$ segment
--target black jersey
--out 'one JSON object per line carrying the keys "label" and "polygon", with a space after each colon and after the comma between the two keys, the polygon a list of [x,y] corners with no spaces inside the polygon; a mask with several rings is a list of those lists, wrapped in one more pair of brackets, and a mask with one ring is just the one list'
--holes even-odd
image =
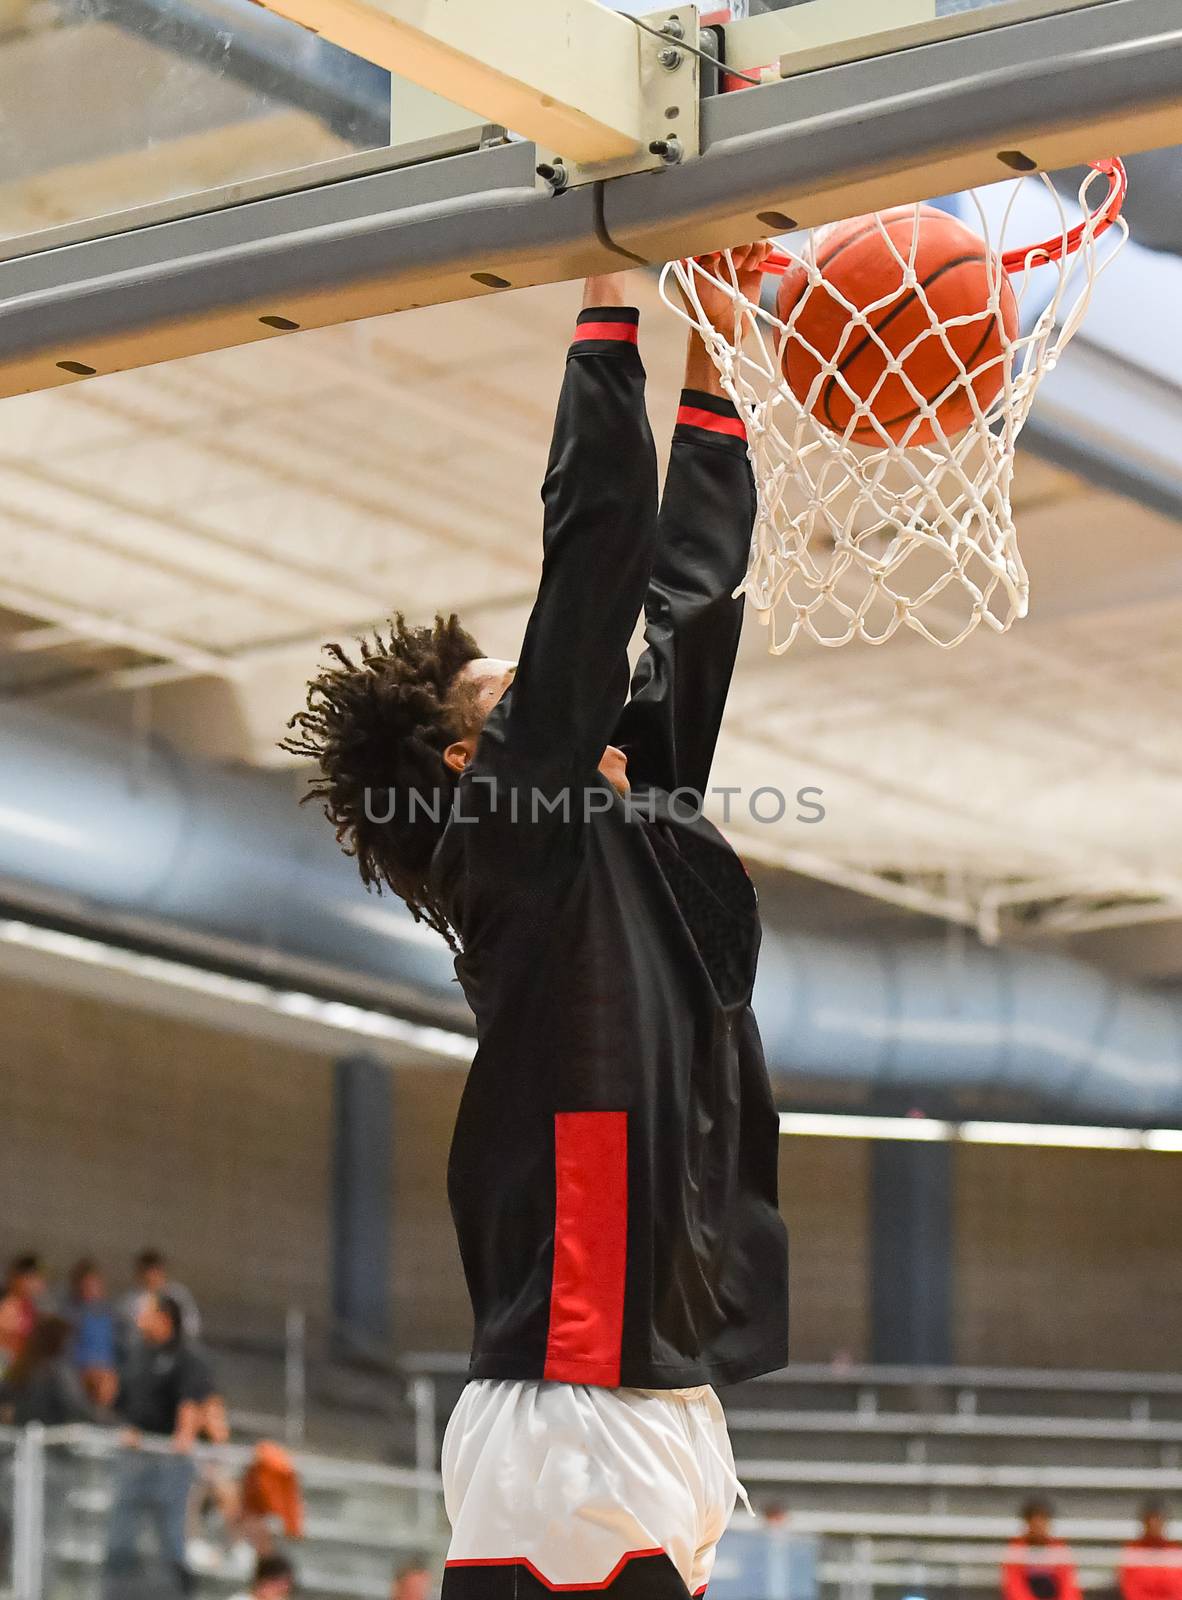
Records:
{"label": "black jersey", "polygon": [[[755,508],[742,424],[729,401],[684,393],[660,512],[634,309],[583,312],[567,364],[544,493],[544,571],[511,689],[489,716],[435,859],[435,879],[464,945],[455,965],[477,1019],[478,1049],[462,1099],[449,1162],[449,1195],[476,1322],[471,1376],[662,1388],[735,1381],[784,1365],[787,1340],[787,1246],[777,1202],[778,1124],[750,1000],[760,935],[754,890],[737,856],[700,811],[740,633],[741,604],[732,594],[743,575]],[[621,797],[596,770],[609,741],[627,751],[631,794]],[[643,606],[647,645],[629,685],[627,646]]]}

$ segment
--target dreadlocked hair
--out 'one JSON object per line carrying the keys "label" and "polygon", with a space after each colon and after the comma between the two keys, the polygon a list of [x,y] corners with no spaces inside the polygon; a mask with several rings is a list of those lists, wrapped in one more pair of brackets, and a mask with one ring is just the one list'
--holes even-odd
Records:
{"label": "dreadlocked hair", "polygon": [[442,756],[448,745],[468,731],[459,699],[453,692],[457,672],[483,653],[454,614],[429,626],[408,627],[401,612],[394,616],[387,636],[380,631],[358,640],[353,657],[336,642],[324,647],[330,661],[309,684],[306,708],[291,718],[280,749],[317,762],[320,771],[303,800],[320,800],[345,853],[356,858],[364,884],[380,893],[386,885],[404,900],[415,920],[427,923],[458,950],[457,938],[444,908],[428,884],[431,856],[446,823],[455,781]]}

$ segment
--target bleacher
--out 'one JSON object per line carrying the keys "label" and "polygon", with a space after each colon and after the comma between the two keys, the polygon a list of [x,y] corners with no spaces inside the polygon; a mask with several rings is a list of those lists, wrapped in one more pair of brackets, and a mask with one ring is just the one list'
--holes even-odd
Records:
{"label": "bleacher", "polygon": [[[97,1595],[112,1493],[113,1459],[120,1447],[114,1430],[73,1427],[43,1431],[21,1440],[14,1429],[0,1429],[0,1594],[44,1594],[47,1600],[88,1600]],[[305,1600],[386,1600],[394,1567],[413,1553],[438,1562],[447,1544],[438,1475],[300,1450],[294,1454],[306,1501],[306,1536],[293,1551]],[[245,1586],[250,1564],[215,1559],[214,1541],[193,1540],[189,1554],[205,1600],[215,1600]],[[239,1475],[250,1455],[249,1446],[199,1450],[199,1471]],[[17,1515],[23,1499],[26,1517],[30,1496],[15,1486],[19,1478],[39,1480],[45,1490],[33,1528],[22,1532]],[[160,1595],[159,1570],[148,1549],[142,1576],[126,1585],[128,1600]],[[11,1470],[19,1448],[23,1473]]]}
{"label": "bleacher", "polygon": [[1048,1493],[1073,1517],[1131,1515],[1144,1497],[1182,1489],[1182,1378],[1101,1373],[1061,1373],[950,1369],[890,1370],[867,1368],[844,1371],[803,1367],[735,1389],[725,1397],[737,1459],[749,1488],[781,1490],[802,1510],[916,1514],[1007,1515],[1018,1497],[1033,1490]]}
{"label": "bleacher", "polygon": [[[1058,1530],[1076,1549],[1083,1587],[1098,1593],[1113,1589],[1121,1544],[1135,1533],[1137,1508],[1147,1497],[1182,1498],[1182,1381],[1177,1375],[1001,1369],[800,1366],[723,1392],[739,1473],[757,1508],[774,1501],[786,1506],[793,1535],[818,1540],[821,1587],[827,1595],[861,1597],[879,1591],[935,1595],[977,1591],[995,1594],[1004,1544],[1016,1531],[1018,1505],[1034,1491],[1054,1500]],[[436,1440],[463,1381],[462,1359],[425,1356],[404,1360],[421,1436]]]}
{"label": "bleacher", "polygon": [[[1058,1530],[1074,1548],[1084,1588],[1099,1595],[1112,1589],[1121,1543],[1134,1534],[1136,1509],[1144,1498],[1182,1493],[1182,1378],[1162,1375],[954,1369],[819,1368],[801,1366],[724,1393],[739,1472],[758,1509],[776,1500],[788,1509],[790,1536],[814,1547],[823,1600],[863,1600],[883,1596],[996,1594],[998,1566],[1021,1500],[1036,1490],[1055,1501]],[[308,1504],[307,1536],[298,1554],[305,1595],[384,1597],[395,1562],[414,1551],[440,1559],[447,1540],[437,1472],[442,1430],[465,1376],[459,1356],[407,1358],[394,1380],[323,1373],[309,1393],[315,1448],[295,1452]],[[46,1450],[47,1507],[44,1533],[57,1586],[44,1591],[71,1600],[94,1594],[110,1492],[111,1433],[76,1428],[54,1438]],[[229,1593],[242,1575],[204,1565],[202,1590],[210,1599]],[[246,1460],[247,1445],[206,1457],[235,1473]],[[283,1418],[247,1414],[247,1431],[281,1431]],[[742,1510],[736,1514],[734,1538],[751,1537],[751,1524]],[[16,1442],[11,1432],[0,1440],[0,1468]],[[384,1399],[375,1416],[364,1404],[380,1392]]]}
{"label": "bleacher", "polygon": [[732,1390],[724,1396],[740,1475],[757,1502],[774,1497],[790,1507],[793,1531],[821,1539],[821,1583],[832,1592],[902,1589],[924,1593],[997,1592],[998,1566],[1020,1502],[1034,1492],[1050,1497],[1057,1509],[1057,1530],[1074,1548],[1084,1589],[1112,1591],[1122,1543],[1134,1534],[1139,1504],[1182,1491],[1182,1378],[1174,1376],[975,1369],[800,1368]]}

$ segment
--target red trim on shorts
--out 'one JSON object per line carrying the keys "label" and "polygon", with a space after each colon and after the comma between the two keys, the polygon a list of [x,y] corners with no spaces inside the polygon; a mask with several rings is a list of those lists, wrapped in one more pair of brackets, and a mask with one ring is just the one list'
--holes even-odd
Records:
{"label": "red trim on shorts", "polygon": [[588,340],[610,340],[638,344],[638,324],[633,321],[591,321],[578,324],[571,342],[576,343]]}
{"label": "red trim on shorts", "polygon": [[554,1251],[549,1330],[543,1379],[619,1388],[627,1253],[627,1112],[558,1112],[555,1117],[556,1205]]}
{"label": "red trim on shorts", "polygon": [[678,425],[688,425],[746,440],[746,429],[741,419],[733,416],[723,416],[705,409],[684,404],[679,407],[676,420]]}
{"label": "red trim on shorts", "polygon": [[445,1561],[446,1567],[494,1567],[518,1565],[524,1567],[551,1592],[598,1590],[607,1589],[620,1574],[625,1565],[632,1560],[667,1555],[662,1547],[655,1548],[627,1552],[621,1557],[607,1577],[602,1580],[593,1582],[557,1583],[550,1581],[528,1558],[520,1557],[492,1558],[463,1558]]}

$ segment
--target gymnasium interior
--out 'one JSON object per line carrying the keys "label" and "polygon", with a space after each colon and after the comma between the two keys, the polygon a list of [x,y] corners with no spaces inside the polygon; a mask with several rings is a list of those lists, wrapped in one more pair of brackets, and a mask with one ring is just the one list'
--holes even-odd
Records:
{"label": "gymnasium interior", "polygon": [[[112,283],[70,278],[72,251],[136,239],[136,207],[177,231],[194,219],[177,198],[218,189],[221,207],[308,195],[274,174],[320,164],[340,192],[377,174],[389,133],[390,75],[245,0],[3,0],[0,4],[0,1207],[0,1253],[57,1309],[76,1264],[92,1261],[112,1308],[135,1289],[137,1256],[154,1250],[193,1299],[230,1439],[199,1447],[202,1493],[189,1510],[189,1559],[202,1600],[244,1590],[255,1550],[220,1495],[273,1448],[300,1487],[301,1516],[277,1535],[312,1600],[435,1593],[448,1538],[439,1480],[439,1438],[464,1381],[471,1320],[444,1187],[449,1141],[476,1038],[448,947],[390,896],[367,894],[306,792],[310,771],[278,748],[327,640],[350,641],[399,610],[415,621],[455,610],[491,656],[515,659],[540,575],[540,486],[581,274],[556,257],[537,282],[375,311],[362,295],[343,313],[223,335],[210,319],[127,334],[126,370],[95,370],[82,345]],[[739,1507],[709,1589],[714,1600],[972,1600],[998,1594],[1026,1503],[1047,1502],[1087,1600],[1130,1599],[1121,1570],[1147,1504],[1182,1505],[1182,740],[1182,144],[1129,150],[1128,241],[1020,436],[1012,500],[1032,602],[1011,633],[980,629],[950,652],[903,628],[885,644],[768,652],[768,631],[748,614],[707,809],[742,856],[759,893],[764,935],[755,1002],[780,1118],[780,1197],[791,1240],[791,1366],[722,1394],[751,1514]],[[0,1600],[98,1600],[118,1429],[96,1422],[22,1428],[0,1419]],[[665,465],[681,379],[685,329],[662,300],[658,264],[633,252],[653,432]],[[1176,70],[1172,123],[1182,141],[1182,32],[1156,0],[1095,0],[1081,7],[1000,0],[1046,23],[1114,13]],[[519,151],[482,133],[455,162]],[[165,1594],[149,1545],[137,1595]],[[751,19],[831,2],[750,3]],[[62,370],[68,323],[83,371]],[[1053,173],[1062,195],[1079,188],[1075,165]],[[941,24],[975,8],[939,0]]]}

